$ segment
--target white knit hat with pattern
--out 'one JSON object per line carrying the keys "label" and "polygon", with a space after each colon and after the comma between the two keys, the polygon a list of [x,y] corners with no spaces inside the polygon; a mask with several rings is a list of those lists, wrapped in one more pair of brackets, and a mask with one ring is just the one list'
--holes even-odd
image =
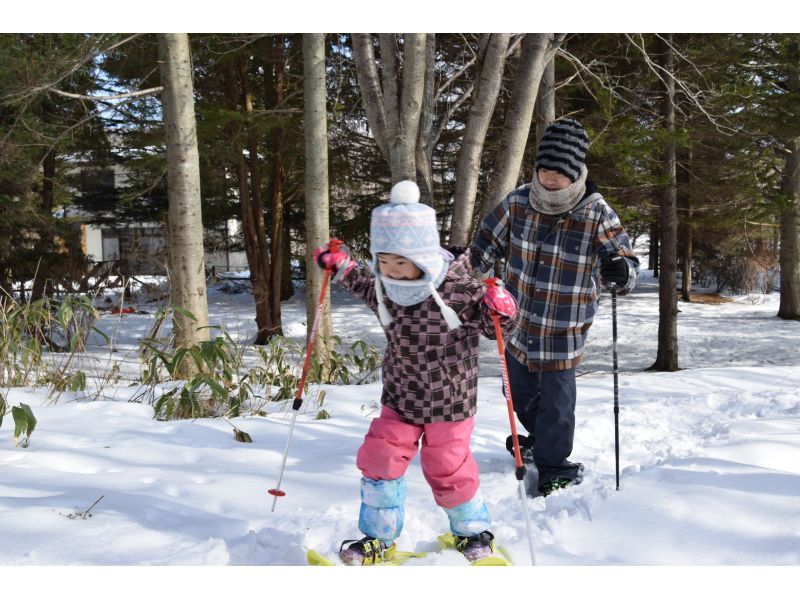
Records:
{"label": "white knit hat with pattern", "polygon": [[419,203],[420,191],[415,182],[406,180],[399,182],[391,188],[390,202],[377,207],[372,212],[370,232],[370,249],[373,259],[373,268],[376,274],[376,293],[379,306],[379,316],[384,325],[391,323],[391,317],[383,302],[383,293],[376,256],[380,253],[401,255],[412,261],[424,273],[421,281],[429,285],[432,296],[440,308],[447,323],[451,329],[459,327],[461,323],[454,311],[444,303],[436,290],[436,286],[442,279],[452,255],[440,247],[438,230],[435,211],[429,206]]}

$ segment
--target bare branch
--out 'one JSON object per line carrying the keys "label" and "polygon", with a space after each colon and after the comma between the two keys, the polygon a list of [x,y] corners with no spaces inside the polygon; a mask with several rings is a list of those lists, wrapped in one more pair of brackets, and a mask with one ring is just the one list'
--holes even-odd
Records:
{"label": "bare branch", "polygon": [[151,88],[134,92],[125,93],[105,96],[91,96],[66,92],[56,89],[51,89],[48,91],[64,97],[85,100],[100,102],[122,99],[126,99],[156,94],[163,91],[163,85]]}
{"label": "bare branch", "polygon": [[57,85],[75,73],[86,64],[103,54],[108,53],[130,41],[142,35],[143,34],[133,34],[105,48],[97,49],[83,55],[68,69],[63,73],[54,81],[24,90],[23,92],[9,94],[0,99],[2,102],[17,102],[42,92],[53,90]]}
{"label": "bare branch", "polygon": [[[711,124],[722,134],[729,136],[738,133],[735,129],[721,123],[720,118],[711,114],[702,102],[703,90],[693,92],[685,81],[675,76],[675,74],[654,62],[646,50],[643,35],[639,34],[639,44],[628,34],[623,34],[629,41],[641,54],[649,68],[664,85],[667,86],[667,79],[671,79],[689,99],[693,105],[703,113]],[[662,36],[658,36],[660,40],[664,40]]]}

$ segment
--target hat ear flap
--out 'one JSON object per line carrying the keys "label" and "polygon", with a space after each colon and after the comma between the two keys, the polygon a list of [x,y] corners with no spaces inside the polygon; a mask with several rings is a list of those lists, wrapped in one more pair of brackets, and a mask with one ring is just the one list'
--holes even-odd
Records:
{"label": "hat ear flap", "polygon": [[439,307],[450,330],[454,330],[461,327],[461,322],[456,313],[453,309],[446,305],[437,291],[432,281],[429,285],[431,291],[431,295]]}

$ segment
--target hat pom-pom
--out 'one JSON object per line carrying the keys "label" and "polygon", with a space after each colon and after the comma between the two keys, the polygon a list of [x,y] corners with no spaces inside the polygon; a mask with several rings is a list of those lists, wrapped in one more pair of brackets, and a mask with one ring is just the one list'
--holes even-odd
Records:
{"label": "hat pom-pom", "polygon": [[398,182],[392,187],[390,197],[391,203],[400,204],[411,204],[419,202],[420,194],[419,188],[415,182],[408,180]]}

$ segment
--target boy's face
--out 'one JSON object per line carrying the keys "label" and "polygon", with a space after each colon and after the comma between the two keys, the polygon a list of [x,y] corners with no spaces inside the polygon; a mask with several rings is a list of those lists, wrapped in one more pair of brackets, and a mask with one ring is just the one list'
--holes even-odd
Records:
{"label": "boy's face", "polygon": [[549,191],[555,191],[567,188],[572,182],[568,177],[560,172],[552,170],[548,170],[544,168],[540,168],[537,172],[539,182],[543,187]]}
{"label": "boy's face", "polygon": [[421,278],[423,273],[412,261],[405,257],[397,254],[379,253],[377,256],[380,272],[387,278],[398,280],[415,280]]}

